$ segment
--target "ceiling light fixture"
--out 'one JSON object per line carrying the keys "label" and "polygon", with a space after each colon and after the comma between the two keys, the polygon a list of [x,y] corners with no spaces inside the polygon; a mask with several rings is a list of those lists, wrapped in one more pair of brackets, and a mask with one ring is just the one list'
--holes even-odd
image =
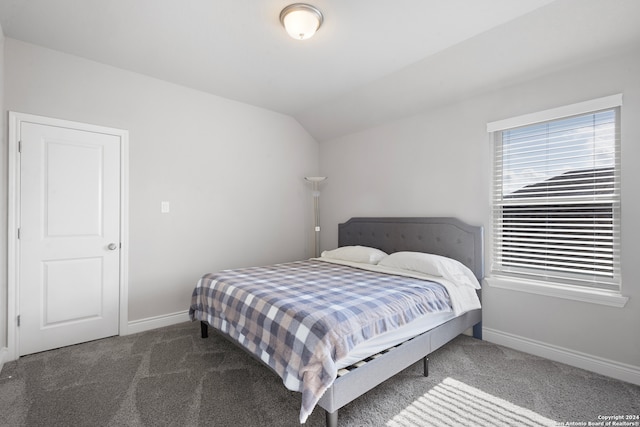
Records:
{"label": "ceiling light fixture", "polygon": [[296,3],[288,6],[283,9],[280,14],[280,21],[290,36],[295,39],[302,40],[311,38],[320,27],[323,22],[323,15],[318,9],[311,5],[302,3]]}

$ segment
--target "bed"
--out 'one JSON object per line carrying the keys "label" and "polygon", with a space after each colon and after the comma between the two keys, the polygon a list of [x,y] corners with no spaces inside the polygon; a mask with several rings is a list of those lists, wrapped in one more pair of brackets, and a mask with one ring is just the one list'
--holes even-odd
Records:
{"label": "bed", "polygon": [[[203,338],[207,336],[209,327],[228,338],[278,374],[286,387],[302,393],[300,423],[304,422],[315,406],[325,409],[327,426],[338,426],[338,409],[414,363],[423,360],[425,375],[428,374],[428,355],[471,327],[474,337],[481,339],[481,313],[478,288],[484,272],[483,227],[468,225],[455,218],[353,218],[338,227],[338,249],[324,252],[321,258],[269,266],[232,270],[203,276],[194,290],[190,310],[191,320],[201,320]],[[324,322],[326,311],[340,319],[340,323]],[[402,294],[398,300],[385,299],[396,297],[392,289],[402,285]],[[320,286],[323,293],[310,297],[307,292]],[[425,257],[429,262],[429,269],[421,270]],[[368,298],[379,291],[389,296]],[[346,331],[347,322],[356,329]],[[313,317],[313,323],[304,323],[309,316]],[[436,264],[439,271],[428,270]],[[342,277],[338,288],[336,277]],[[469,280],[469,286],[458,284]],[[343,297],[334,298],[336,291]],[[249,282],[247,276],[256,276]]]}

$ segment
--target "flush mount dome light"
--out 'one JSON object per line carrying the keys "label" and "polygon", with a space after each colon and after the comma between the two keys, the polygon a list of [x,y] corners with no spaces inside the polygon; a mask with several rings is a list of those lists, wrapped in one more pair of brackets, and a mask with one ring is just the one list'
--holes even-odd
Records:
{"label": "flush mount dome light", "polygon": [[312,37],[322,24],[323,20],[323,15],[318,9],[311,5],[302,3],[296,3],[288,6],[283,9],[280,14],[280,20],[289,35],[294,39],[303,40]]}

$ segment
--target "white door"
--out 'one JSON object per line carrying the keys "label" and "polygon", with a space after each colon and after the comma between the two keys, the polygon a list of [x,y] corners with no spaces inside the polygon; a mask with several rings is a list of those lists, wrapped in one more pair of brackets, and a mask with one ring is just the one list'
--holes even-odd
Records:
{"label": "white door", "polygon": [[115,335],[119,333],[120,249],[120,161],[121,139],[115,135],[76,129],[71,127],[22,121],[20,125],[20,187],[18,292],[19,296],[19,356]]}

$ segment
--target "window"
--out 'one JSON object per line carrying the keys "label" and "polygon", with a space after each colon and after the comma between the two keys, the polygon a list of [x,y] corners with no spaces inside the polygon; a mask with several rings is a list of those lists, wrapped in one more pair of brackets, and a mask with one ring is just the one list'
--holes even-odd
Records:
{"label": "window", "polygon": [[621,94],[588,102],[488,124],[488,130],[494,133],[494,155],[492,273],[570,286],[582,286],[620,292],[620,116]]}

